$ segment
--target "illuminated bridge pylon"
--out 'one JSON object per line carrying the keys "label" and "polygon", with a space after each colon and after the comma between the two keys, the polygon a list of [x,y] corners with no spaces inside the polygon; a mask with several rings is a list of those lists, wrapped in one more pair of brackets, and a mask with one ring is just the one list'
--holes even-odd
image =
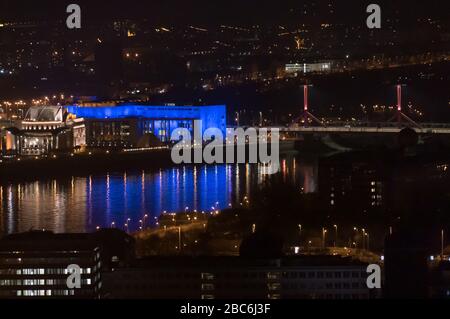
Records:
{"label": "illuminated bridge pylon", "polygon": [[309,111],[309,85],[305,85],[303,86],[304,92],[304,105],[302,114],[299,119],[298,121],[301,125],[305,126],[309,126],[310,123],[314,123],[319,125],[321,126],[323,125],[322,121],[315,116],[311,113]]}
{"label": "illuminated bridge pylon", "polygon": [[399,127],[402,126],[403,122],[406,122],[416,128],[423,128],[420,124],[416,122],[412,119],[402,112],[402,84],[401,86],[400,84],[396,86],[397,94],[397,109],[396,114],[394,117],[389,120],[389,122],[397,121]]}

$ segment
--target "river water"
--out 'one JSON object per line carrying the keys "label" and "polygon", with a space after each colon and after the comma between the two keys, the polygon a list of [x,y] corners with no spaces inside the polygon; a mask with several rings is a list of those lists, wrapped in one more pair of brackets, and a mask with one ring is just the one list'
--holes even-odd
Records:
{"label": "river water", "polygon": [[[38,230],[45,229],[60,233],[65,232],[81,232],[92,231],[99,227],[115,227],[131,231],[151,225],[161,213],[191,211],[206,212],[238,205],[242,199],[267,178],[256,165],[213,165],[211,166],[184,166],[150,172],[142,171],[133,171],[113,172],[101,175],[52,179],[2,185],[0,189],[0,232],[4,234],[27,231],[31,229]],[[281,165],[283,178],[298,185],[307,193],[317,192],[317,160],[291,157],[282,161]]]}

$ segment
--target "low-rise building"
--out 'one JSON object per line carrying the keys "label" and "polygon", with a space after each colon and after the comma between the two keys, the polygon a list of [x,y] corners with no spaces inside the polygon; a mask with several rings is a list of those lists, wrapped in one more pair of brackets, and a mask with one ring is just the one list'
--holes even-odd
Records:
{"label": "low-rise building", "polygon": [[[100,250],[99,244],[89,234],[54,234],[50,232],[41,231],[10,235],[0,240],[0,298],[65,298],[69,297],[86,298],[100,298],[101,281],[100,272],[101,267]],[[81,289],[70,289],[67,284],[67,279],[70,274],[68,267],[75,264],[81,268]]]}
{"label": "low-rise building", "polygon": [[438,261],[433,263],[429,263],[430,281],[430,297],[434,299],[450,299],[450,257],[446,256],[445,260]]}
{"label": "low-rise building", "polygon": [[[134,258],[134,239],[125,233],[116,229],[104,229],[94,233],[72,234],[57,234],[47,231],[37,231],[8,235],[0,240],[0,299],[18,299],[22,298],[53,299],[66,298],[89,299],[97,299],[102,297],[102,272],[107,272],[116,267],[126,267]],[[67,285],[67,280],[72,272],[68,267],[76,264],[80,269],[81,288],[72,288]]]}
{"label": "low-rise building", "polygon": [[132,267],[122,268],[103,274],[105,296],[110,298],[189,299],[368,299],[376,295],[367,287],[367,264],[345,258],[333,256],[305,256],[303,257],[288,257],[280,259],[250,259],[239,257],[157,257],[139,260]]}

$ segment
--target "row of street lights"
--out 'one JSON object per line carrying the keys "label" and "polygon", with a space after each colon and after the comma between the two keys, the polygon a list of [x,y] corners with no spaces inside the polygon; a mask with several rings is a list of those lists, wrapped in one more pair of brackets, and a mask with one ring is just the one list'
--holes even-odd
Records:
{"label": "row of street lights", "polygon": [[[367,233],[365,228],[363,228],[361,229],[362,239],[362,249],[366,249],[368,250],[370,246],[370,236],[368,232]],[[354,227],[354,231],[358,234],[359,230],[357,227]]]}
{"label": "row of street lights", "polygon": [[[148,214],[145,214],[143,218],[144,219],[139,220],[139,229],[142,230],[146,228],[148,217],[149,217]],[[124,229],[128,234],[130,229],[129,229],[131,222],[131,218],[128,218],[125,223],[124,225]],[[115,221],[114,221],[110,223],[110,228],[116,228],[117,225]],[[98,226],[97,225],[96,230],[100,230],[101,228],[102,227]]]}
{"label": "row of street lights", "polygon": [[[143,218],[144,219],[139,220],[139,230],[144,230],[147,226],[148,214],[145,214]],[[220,212],[218,207],[220,202],[216,202],[215,206],[211,206],[212,212],[211,210],[211,215],[218,215]],[[129,227],[131,223],[131,219],[129,217],[124,225],[124,228],[127,233],[129,233]],[[116,228],[116,223],[113,221],[110,226],[110,228]],[[159,226],[158,218],[156,217],[155,216],[155,221],[157,226]],[[189,207],[185,207],[185,213],[189,212]],[[173,222],[176,222],[175,215],[172,219]],[[194,215],[195,214],[199,213],[195,210],[194,211]],[[188,214],[188,220],[191,221],[191,219]],[[97,226],[97,230],[99,230],[101,226]],[[232,204],[230,202],[229,207],[232,207]],[[194,217],[193,220],[197,220],[197,217]],[[202,211],[202,214],[206,214],[206,212]],[[164,212],[165,215],[168,212]]]}
{"label": "row of street lights", "polygon": [[[361,231],[363,237],[362,244],[362,249],[369,249],[370,245],[370,236],[368,232],[367,232],[365,228],[362,228]],[[328,229],[324,227],[322,227],[322,247],[326,249],[326,237],[328,233]],[[334,242],[335,249],[338,245],[338,231],[339,227],[336,223],[335,225],[333,225],[335,239]],[[298,224],[299,232],[299,237],[301,238],[302,236],[303,226],[302,224]],[[357,234],[359,233],[359,229],[355,226],[353,229]],[[356,247],[357,247],[357,243],[354,243]]]}
{"label": "row of street lights", "polygon": [[[145,214],[142,219],[139,220],[139,229],[140,231],[144,230],[147,226],[148,214]],[[211,207],[211,215],[217,215],[220,213],[219,202],[215,202],[214,206]],[[128,218],[125,223],[124,226],[124,230],[128,233],[130,232],[130,228],[131,220],[132,219]],[[243,206],[245,202],[245,204],[249,205],[249,201],[248,196],[244,197],[244,202],[240,204]],[[115,221],[114,221],[110,223],[110,228],[116,228],[116,225],[117,226]],[[155,221],[157,226],[159,226],[158,218],[156,217],[155,216]],[[190,208],[189,207],[185,207],[184,212],[186,213],[188,212]],[[232,208],[233,207],[232,203],[228,203],[228,208]],[[98,226],[97,225],[96,230],[100,230],[101,228],[102,227]],[[176,222],[175,217],[173,217],[171,221]],[[204,211],[202,211],[202,214],[208,214]],[[197,213],[198,213],[196,209],[192,212]],[[188,215],[189,222],[191,220]],[[196,216],[193,220],[197,220]],[[168,213],[165,210],[164,214]]]}

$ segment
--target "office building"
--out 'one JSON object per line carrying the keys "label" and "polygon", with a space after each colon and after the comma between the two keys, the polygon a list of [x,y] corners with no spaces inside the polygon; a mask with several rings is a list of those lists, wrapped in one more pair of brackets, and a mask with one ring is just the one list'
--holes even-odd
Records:
{"label": "office building", "polygon": [[139,260],[132,267],[116,269],[103,275],[105,293],[111,298],[176,299],[369,299],[375,295],[366,286],[367,272],[367,265],[350,259],[333,256],[306,256],[277,259],[249,259],[238,257],[157,257]]}
{"label": "office building", "polygon": [[[74,234],[57,234],[47,231],[32,231],[24,233],[9,235],[0,240],[0,298],[14,299],[21,298],[55,299],[64,298],[89,299],[97,299],[102,297],[102,282],[101,273],[119,267],[127,267],[135,257],[135,242],[132,237],[117,229],[103,229],[94,233]],[[68,269],[69,265],[78,265],[81,269],[81,288],[70,289],[66,283],[70,273]]]}
{"label": "office building", "polygon": [[[26,233],[10,235],[0,240],[0,298],[66,298],[70,297],[81,298],[100,298],[101,281],[100,272],[101,266],[100,247],[98,242],[89,234],[55,234],[45,231],[34,231]],[[70,273],[67,268],[71,265],[78,265],[81,269],[81,289],[68,289],[67,279]]]}
{"label": "office building", "polygon": [[222,131],[223,135],[226,136],[226,107],[222,105],[216,106],[158,106],[127,104],[120,105],[96,107],[74,106],[68,106],[67,109],[69,113],[74,115],[78,118],[84,118],[86,125],[86,139],[88,147],[118,147],[122,148],[145,147],[151,146],[152,141],[155,143],[154,137],[161,142],[169,142],[172,134],[176,128],[187,128],[193,135],[193,127],[194,121],[198,120],[202,121],[202,134],[209,128],[217,128]]}
{"label": "office building", "polygon": [[305,73],[303,74],[310,73],[327,73],[332,71],[332,63],[330,62],[322,62],[318,63],[302,63],[286,64],[285,69],[286,73]]}

